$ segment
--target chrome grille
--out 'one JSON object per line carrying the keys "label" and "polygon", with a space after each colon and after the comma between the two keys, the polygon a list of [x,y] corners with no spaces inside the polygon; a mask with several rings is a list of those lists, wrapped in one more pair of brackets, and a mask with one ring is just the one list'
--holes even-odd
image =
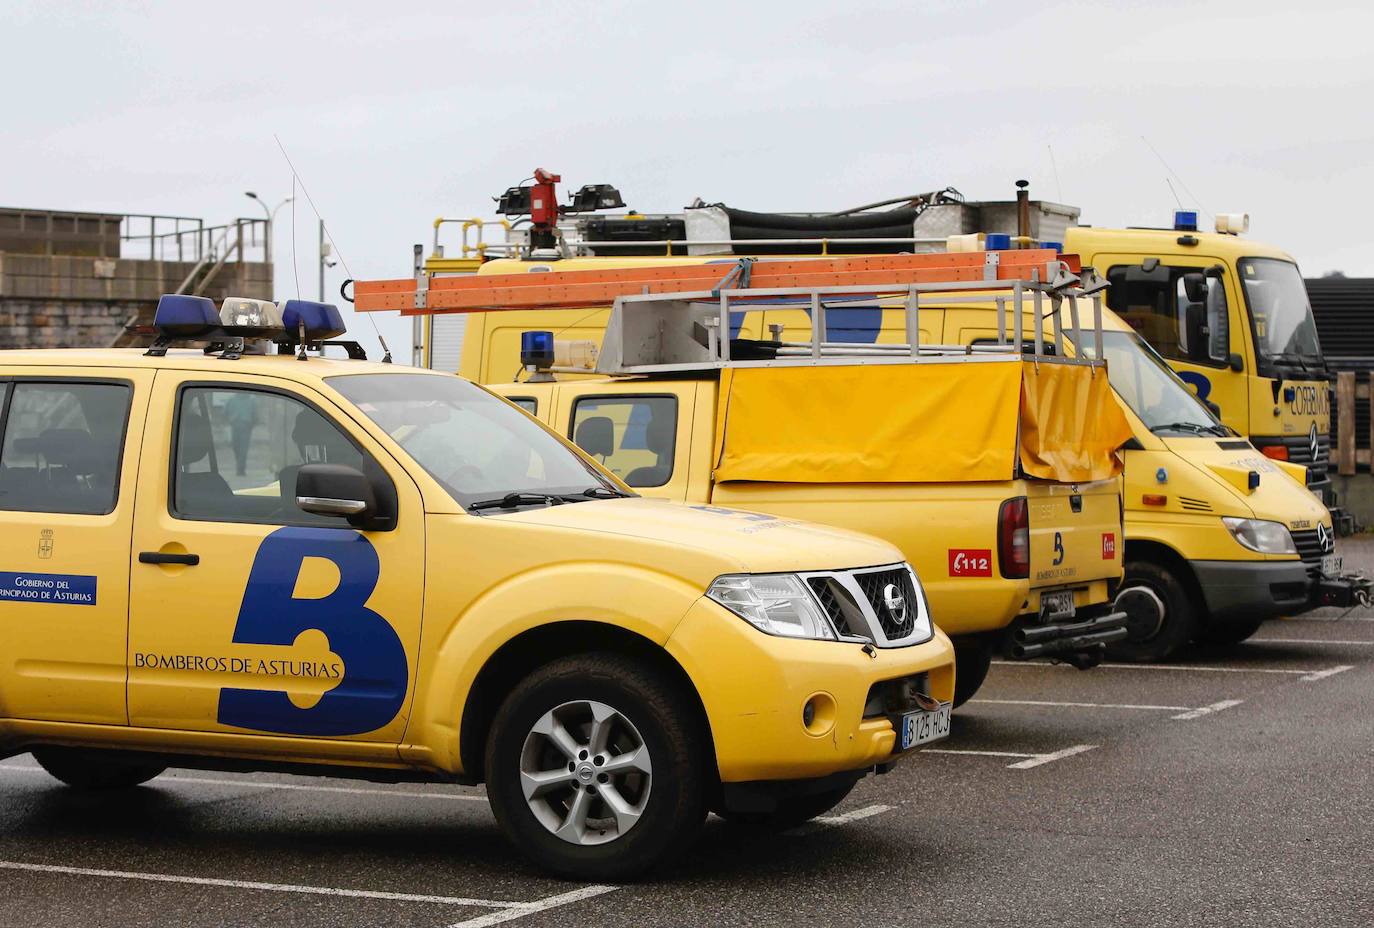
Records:
{"label": "chrome grille", "polygon": [[[854,577],[877,617],[884,633],[891,640],[905,638],[914,631],[918,605],[916,592],[906,569],[898,568],[873,572],[855,573]],[[888,607],[886,593],[889,587],[894,587],[905,607],[897,615]]]}
{"label": "chrome grille", "polygon": [[817,599],[839,634],[850,638],[855,634],[848,620],[846,612],[841,603],[840,596],[847,596],[842,587],[829,577],[814,577],[808,577],[808,583]]}

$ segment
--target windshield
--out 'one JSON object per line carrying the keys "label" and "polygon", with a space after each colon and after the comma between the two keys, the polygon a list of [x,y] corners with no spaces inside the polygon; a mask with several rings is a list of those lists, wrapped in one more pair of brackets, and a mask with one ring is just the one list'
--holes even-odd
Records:
{"label": "windshield", "polygon": [[1273,361],[1288,362],[1310,367],[1315,371],[1323,366],[1320,346],[1306,289],[1297,266],[1288,261],[1269,258],[1247,258],[1239,261],[1239,273],[1245,298],[1249,309],[1257,352],[1263,365]]}
{"label": "windshield", "polygon": [[[1109,381],[1118,395],[1152,432],[1172,434],[1230,434],[1177,376],[1168,365],[1139,335],[1130,332],[1106,331],[1103,335],[1103,350],[1108,363]],[[1088,343],[1084,354],[1091,356],[1094,352],[1090,337],[1085,339]]]}
{"label": "windshield", "polygon": [[624,495],[529,416],[461,378],[399,373],[353,375],[328,378],[328,383],[383,429],[463,506],[498,503],[512,494],[530,494],[529,498],[512,498],[504,508],[591,499],[597,495]]}

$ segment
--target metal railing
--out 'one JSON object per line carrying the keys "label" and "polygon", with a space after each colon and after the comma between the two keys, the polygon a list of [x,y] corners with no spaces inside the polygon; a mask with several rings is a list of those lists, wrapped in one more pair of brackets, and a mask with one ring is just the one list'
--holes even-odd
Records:
{"label": "metal railing", "polygon": [[270,233],[268,219],[241,217],[220,225],[206,226],[202,219],[160,215],[129,214],[123,217],[120,233],[121,257],[126,258],[188,263],[214,262],[229,254],[236,254],[240,262],[270,262]]}

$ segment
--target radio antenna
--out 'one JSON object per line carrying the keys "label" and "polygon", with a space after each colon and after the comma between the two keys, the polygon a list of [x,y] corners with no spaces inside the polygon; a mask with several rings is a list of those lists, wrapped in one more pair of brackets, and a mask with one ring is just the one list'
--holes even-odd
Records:
{"label": "radio antenna", "polygon": [[1140,138],[1156,157],[1165,169],[1189,195],[1203,212],[1214,219],[1214,214],[1203,205],[1200,200],[1188,187],[1179,175],[1172,169],[1159,152],[1143,134]]}
{"label": "radio antenna", "polygon": [[[318,209],[278,135],[274,133],[273,137],[292,174],[293,180],[293,193],[297,184],[318,220],[323,233],[350,279],[354,276],[341,250],[335,241],[323,217]],[[384,352],[383,363],[392,363],[392,355],[386,341],[371,314],[365,314]],[[293,267],[295,263],[294,199],[293,201]],[[299,281],[297,272],[297,290],[299,299]]]}

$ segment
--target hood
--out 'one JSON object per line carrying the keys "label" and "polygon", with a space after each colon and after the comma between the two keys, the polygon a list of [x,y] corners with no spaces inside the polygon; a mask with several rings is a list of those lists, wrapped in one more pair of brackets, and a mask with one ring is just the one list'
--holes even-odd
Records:
{"label": "hood", "polygon": [[[1329,523],[1329,512],[1305,486],[1296,480],[1279,464],[1265,457],[1245,439],[1206,437],[1168,437],[1165,442],[1169,449],[1210,477],[1239,503],[1235,512],[1219,512],[1220,515],[1251,515],[1255,518],[1283,523],[1291,529],[1312,529],[1319,523]],[[1251,472],[1259,474],[1259,484],[1254,490],[1249,490],[1249,476]]]}
{"label": "hood", "polygon": [[[889,564],[905,560],[897,548],[879,539],[842,529],[751,512],[704,505],[691,505],[641,498],[625,498],[529,509],[506,515],[484,517],[509,522],[611,536],[640,543],[628,548],[615,559],[629,561],[647,561],[684,556],[684,549],[691,549],[695,560],[705,556],[718,562],[716,573],[743,572],[781,572],[841,569]],[[608,537],[605,550],[612,552],[616,543]]]}

